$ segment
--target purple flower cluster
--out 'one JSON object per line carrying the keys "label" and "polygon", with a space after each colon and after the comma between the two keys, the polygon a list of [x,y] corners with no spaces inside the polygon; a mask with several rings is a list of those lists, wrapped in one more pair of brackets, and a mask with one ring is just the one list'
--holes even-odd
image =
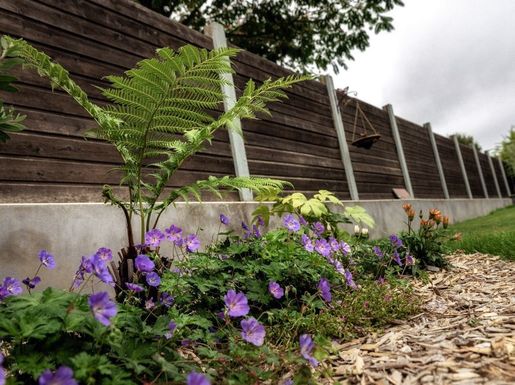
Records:
{"label": "purple flower cluster", "polygon": [[107,264],[112,258],[112,253],[110,249],[104,248],[100,248],[92,257],[82,257],[80,266],[76,272],[72,286],[74,288],[78,288],[84,282],[86,274],[92,274],[98,278],[102,282],[109,285],[114,286],[114,280],[108,268]]}
{"label": "purple flower cluster", "polygon": [[147,232],[145,236],[145,245],[149,247],[155,248],[159,247],[163,240],[166,239],[173,243],[175,246],[180,247],[185,246],[188,252],[193,252],[197,251],[200,247],[200,241],[195,234],[190,234],[183,238],[183,230],[180,228],[172,224],[169,228],[165,229],[164,233],[157,229],[153,229]]}
{"label": "purple flower cluster", "polygon": [[403,246],[403,243],[401,239],[399,238],[394,234],[391,234],[389,238],[391,244],[395,249],[399,248]]}
{"label": "purple flower cluster", "polygon": [[[226,309],[222,316],[226,314],[230,317],[239,317],[247,315],[250,310],[247,297],[241,292],[237,292],[230,289],[224,297]],[[264,326],[257,321],[253,316],[243,320],[240,323],[242,330],[241,335],[244,340],[257,346],[261,346],[264,342],[264,339],[266,334]],[[279,285],[274,282],[271,282],[273,290],[277,290],[274,283],[282,290]],[[276,291],[277,294],[281,293]]]}
{"label": "purple flower cluster", "polygon": [[15,296],[21,294],[23,289],[22,288],[20,283],[17,279],[10,277],[6,277],[3,281],[2,286],[0,286],[0,301],[10,296]]}
{"label": "purple flower cluster", "polygon": [[66,366],[60,366],[54,374],[48,369],[44,371],[41,375],[38,380],[39,385],[78,385],[77,381],[74,378],[72,369]]}
{"label": "purple flower cluster", "polygon": [[117,314],[117,309],[116,305],[109,297],[108,292],[99,292],[89,296],[88,303],[93,314],[95,318],[105,326],[109,326],[111,322],[110,320]]}
{"label": "purple flower cluster", "polygon": [[300,223],[298,219],[292,214],[288,214],[283,217],[283,224],[285,228],[292,232],[297,232],[300,228]]}
{"label": "purple flower cluster", "polygon": [[314,348],[314,344],[310,335],[306,334],[304,334],[300,336],[300,352],[302,356],[303,357],[314,367],[318,366],[319,362],[312,356],[312,353]]}

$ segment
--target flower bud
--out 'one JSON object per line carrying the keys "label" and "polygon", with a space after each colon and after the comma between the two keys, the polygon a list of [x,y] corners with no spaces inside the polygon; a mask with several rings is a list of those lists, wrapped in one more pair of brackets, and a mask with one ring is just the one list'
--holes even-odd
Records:
{"label": "flower bud", "polygon": [[445,230],[448,226],[449,222],[449,217],[447,216],[443,216],[442,221],[443,227]]}
{"label": "flower bud", "polygon": [[408,212],[407,213],[408,218],[411,222],[413,220],[415,216],[415,212],[413,208],[410,208]]}
{"label": "flower bud", "polygon": [[368,237],[369,229],[367,228],[362,228],[361,231],[361,235],[365,237]]}
{"label": "flower bud", "polygon": [[354,233],[355,235],[359,235],[361,232],[359,225],[356,224],[354,227]]}

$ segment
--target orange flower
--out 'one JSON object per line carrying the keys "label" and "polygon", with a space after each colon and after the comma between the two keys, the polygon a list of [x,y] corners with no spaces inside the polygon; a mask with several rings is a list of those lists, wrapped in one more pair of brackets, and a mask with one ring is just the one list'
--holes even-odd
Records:
{"label": "orange flower", "polygon": [[441,220],[442,222],[442,215],[440,214],[434,216],[434,221],[435,221],[437,225],[440,224]]}
{"label": "orange flower", "polygon": [[405,212],[408,213],[411,209],[412,211],[412,205],[408,203],[407,203],[402,206]]}
{"label": "orange flower", "polygon": [[407,215],[409,220],[412,221],[414,219],[415,213],[414,209],[412,208],[410,208],[408,212],[407,210]]}
{"label": "orange flower", "polygon": [[438,216],[441,216],[441,211],[435,208],[434,208],[429,211],[429,219],[434,219]]}

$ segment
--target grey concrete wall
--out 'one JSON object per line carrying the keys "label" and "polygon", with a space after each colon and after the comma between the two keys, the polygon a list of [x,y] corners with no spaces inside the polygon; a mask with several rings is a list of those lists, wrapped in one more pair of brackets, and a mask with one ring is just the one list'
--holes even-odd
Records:
{"label": "grey concrete wall", "polygon": [[[110,247],[114,252],[126,245],[125,221],[121,211],[114,207],[96,203],[66,204],[0,204],[0,280],[9,275],[21,279],[27,276],[32,276],[39,262],[37,256],[38,250],[45,249],[55,255],[58,268],[54,270],[43,270],[40,275],[44,281],[42,286],[51,285],[62,287],[69,286],[81,257],[91,255],[100,247]],[[450,217],[452,223],[479,216],[485,215],[494,210],[511,204],[511,199],[472,199],[430,200],[417,199],[408,201],[388,200],[345,202],[350,206],[359,205],[365,208],[376,220],[377,225],[370,233],[372,237],[385,236],[403,229],[405,219],[402,204],[411,203],[416,211],[437,208]],[[172,224],[180,225],[186,232],[198,232],[203,244],[213,239],[219,227],[218,214],[222,213],[230,217],[234,228],[240,230],[242,220],[248,222],[258,203],[230,202],[180,204],[170,209],[161,217],[160,228],[164,229]]]}

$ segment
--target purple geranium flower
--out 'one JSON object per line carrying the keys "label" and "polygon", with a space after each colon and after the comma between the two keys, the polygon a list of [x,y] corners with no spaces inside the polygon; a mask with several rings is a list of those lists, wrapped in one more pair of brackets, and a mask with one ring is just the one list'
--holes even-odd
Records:
{"label": "purple geranium flower", "polygon": [[237,317],[244,316],[248,314],[250,310],[247,298],[244,293],[237,293],[233,290],[229,290],[224,297],[224,301],[227,309],[227,314],[231,317]]}
{"label": "purple geranium flower", "polygon": [[111,249],[103,247],[102,247],[98,249],[95,255],[95,257],[96,257],[104,261],[105,262],[111,261],[113,257]]}
{"label": "purple geranium flower", "polygon": [[243,230],[248,232],[249,230],[250,232],[249,228],[245,222],[241,222],[241,226]]}
{"label": "purple geranium flower", "polygon": [[45,250],[41,250],[38,254],[41,264],[49,269],[54,269],[56,265],[55,263],[54,256],[49,253]]}
{"label": "purple geranium flower", "polygon": [[405,263],[407,265],[415,265],[415,258],[411,255],[410,254],[406,256]]}
{"label": "purple geranium flower", "polygon": [[220,222],[225,225],[228,225],[230,222],[229,218],[223,214],[220,214],[219,219],[220,217]]}
{"label": "purple geranium flower", "polygon": [[170,321],[168,325],[168,330],[164,335],[166,339],[170,339],[173,335],[177,327],[177,325],[174,321]]}
{"label": "purple geranium flower", "polygon": [[160,285],[161,281],[161,279],[157,272],[150,272],[152,273],[148,273],[145,278],[148,285],[151,286],[156,287]]}
{"label": "purple geranium flower", "polygon": [[154,308],[155,307],[155,303],[152,298],[149,298],[149,299],[145,301],[145,308],[146,310],[150,310]]}
{"label": "purple geranium flower", "polygon": [[257,224],[260,226],[265,226],[265,222],[261,216],[259,214],[256,219],[257,219]]}
{"label": "purple geranium flower", "polygon": [[332,299],[331,290],[329,281],[325,278],[321,278],[317,287],[324,301],[329,303]]}
{"label": "purple geranium flower", "polygon": [[78,385],[77,381],[73,377],[73,372],[71,368],[64,366],[60,366],[54,374],[48,369],[43,372],[38,381],[39,385]]}
{"label": "purple geranium flower", "polygon": [[114,286],[114,280],[106,265],[105,261],[96,255],[91,258],[91,261],[94,275],[101,281],[104,283]]}
{"label": "purple geranium flower", "polygon": [[34,288],[41,282],[41,278],[39,276],[35,276],[35,277],[31,279],[32,278],[27,277],[21,282],[26,285],[29,289],[33,289]]}
{"label": "purple geranium flower", "polygon": [[208,378],[204,375],[200,373],[194,372],[190,372],[187,377],[187,385],[211,385],[211,383]]}
{"label": "purple geranium flower", "polygon": [[333,237],[330,237],[329,240],[329,244],[332,250],[335,252],[339,251],[340,247],[340,244],[338,240]]}
{"label": "purple geranium flower", "polygon": [[312,356],[312,352],[314,348],[314,344],[310,335],[306,334],[304,334],[300,336],[300,352],[303,357],[310,362],[311,365],[315,367],[319,364],[317,360]]}
{"label": "purple geranium flower", "polygon": [[242,330],[241,335],[244,340],[256,346],[260,346],[263,345],[265,336],[266,334],[264,326],[257,321],[254,317],[250,317],[250,318],[242,320],[241,323]]}
{"label": "purple geranium flower", "polygon": [[23,290],[21,285],[19,281],[17,279],[10,277],[6,277],[3,282],[2,286],[0,288],[0,300],[4,299],[6,297],[11,296],[15,296],[21,294]]}
{"label": "purple geranium flower", "polygon": [[135,266],[137,270],[144,273],[148,273],[153,271],[155,267],[155,266],[154,262],[146,255],[138,255],[135,260]]}
{"label": "purple geranium flower", "polygon": [[378,246],[374,246],[373,248],[373,252],[375,253],[377,257],[381,259],[382,258],[384,257],[384,253],[382,251]]}
{"label": "purple geranium flower", "polygon": [[308,223],[302,215],[300,215],[299,218],[299,222],[301,226],[307,226],[308,224]]}
{"label": "purple geranium flower", "polygon": [[288,229],[290,231],[295,232],[299,230],[300,229],[300,225],[299,221],[295,218],[295,216],[291,214],[286,214],[283,219],[283,223],[284,227]]}
{"label": "purple geranium flower", "polygon": [[357,286],[353,279],[353,276],[350,270],[346,270],[344,274],[345,276],[347,286],[348,286],[353,289],[357,289]]}
{"label": "purple geranium flower", "polygon": [[315,222],[312,226],[312,228],[314,232],[317,236],[321,236],[324,233],[325,229],[324,225],[320,222]]}
{"label": "purple geranium flower", "polygon": [[159,229],[152,229],[145,234],[145,245],[151,247],[155,248],[159,247],[161,242],[164,240],[165,236]]}
{"label": "purple geranium flower", "polygon": [[108,292],[99,292],[94,294],[90,295],[88,301],[90,308],[93,313],[94,317],[105,326],[110,326],[110,319],[117,314],[117,309],[116,305],[109,297]]}
{"label": "purple geranium flower", "polygon": [[303,246],[304,246],[305,250],[309,252],[313,252],[315,246],[312,240],[305,234],[303,234],[301,238]]}
{"label": "purple geranium flower", "polygon": [[403,244],[402,240],[399,238],[394,234],[391,234],[389,238],[391,244],[394,248],[398,248],[402,246]]}
{"label": "purple geranium flower", "polygon": [[163,305],[168,308],[168,307],[172,306],[172,305],[174,301],[174,297],[170,294],[166,292],[162,292],[160,300]]}
{"label": "purple geranium flower", "polygon": [[393,260],[400,266],[402,266],[402,262],[399,254],[397,250],[394,250],[393,253]]}
{"label": "purple geranium flower", "polygon": [[340,244],[340,249],[344,255],[348,255],[351,251],[351,249],[350,245],[343,241],[341,241]]}
{"label": "purple geranium flower", "polygon": [[200,241],[196,235],[195,234],[191,234],[187,236],[184,241],[186,245],[186,248],[188,252],[193,252],[197,251],[200,247]]}
{"label": "purple geranium flower", "polygon": [[277,282],[271,281],[268,286],[268,290],[272,296],[276,299],[279,299],[283,297],[284,295],[284,290]]}
{"label": "purple geranium flower", "polygon": [[338,260],[333,259],[332,262],[337,272],[341,274],[345,274],[345,270],[342,263]]}
{"label": "purple geranium flower", "polygon": [[138,284],[134,283],[126,283],[126,287],[130,290],[136,292],[142,292],[144,289],[144,287]]}
{"label": "purple geranium flower", "polygon": [[327,241],[328,240],[322,239],[320,239],[315,242],[315,251],[316,251],[320,254],[325,257],[327,257],[331,254],[332,250],[331,247]]}
{"label": "purple geranium flower", "polygon": [[169,228],[165,229],[166,238],[173,243],[178,246],[182,246],[182,229],[172,224]]}
{"label": "purple geranium flower", "polygon": [[257,225],[253,225],[253,235],[255,238],[259,238],[261,237],[261,233]]}

